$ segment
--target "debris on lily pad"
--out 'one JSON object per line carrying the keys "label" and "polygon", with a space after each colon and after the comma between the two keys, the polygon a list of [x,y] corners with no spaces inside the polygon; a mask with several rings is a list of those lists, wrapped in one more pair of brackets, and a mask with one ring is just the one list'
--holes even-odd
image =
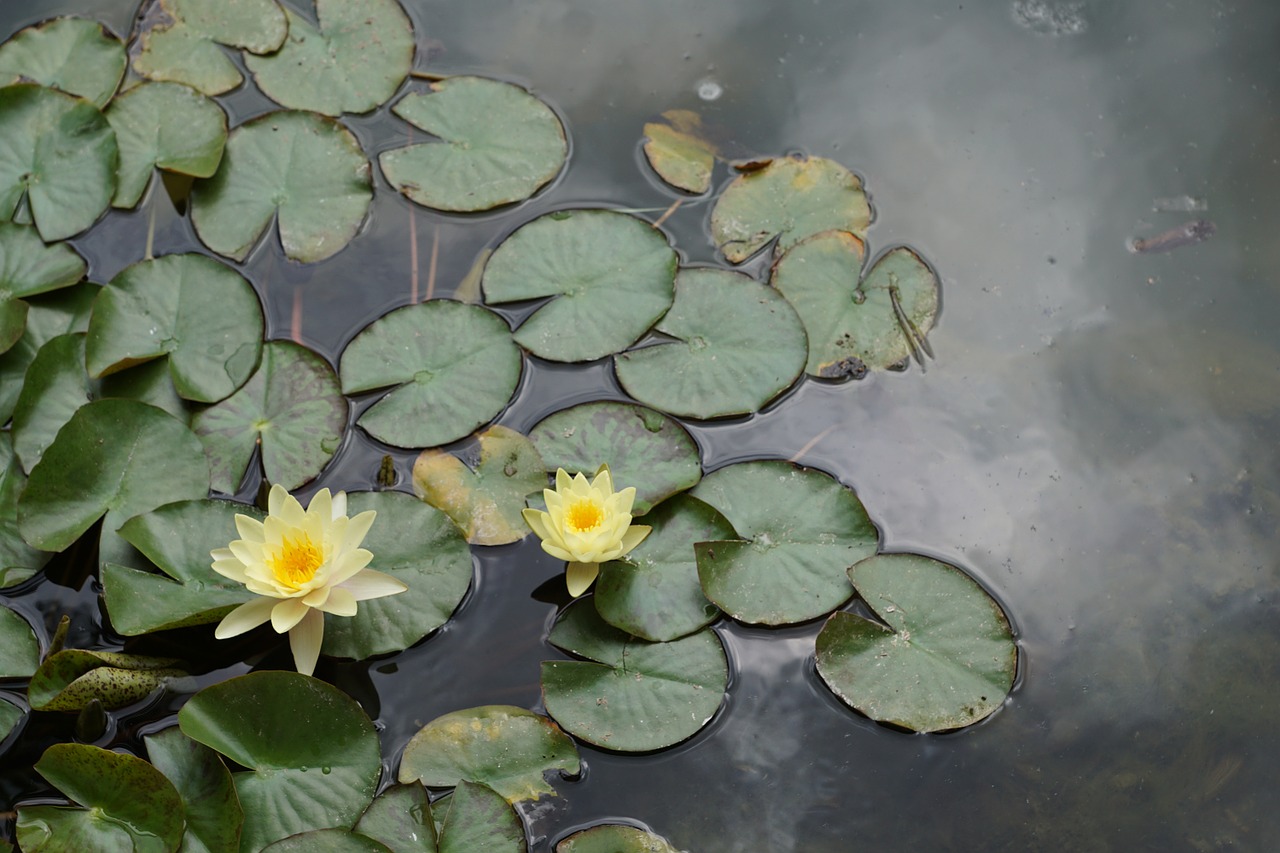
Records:
{"label": "debris on lily pad", "polygon": [[701,118],[697,113],[687,110],[668,110],[661,115],[666,122],[649,122],[644,125],[645,140],[643,148],[648,163],[666,183],[678,189],[697,195],[705,193],[710,186],[712,172],[718,147],[701,136]]}

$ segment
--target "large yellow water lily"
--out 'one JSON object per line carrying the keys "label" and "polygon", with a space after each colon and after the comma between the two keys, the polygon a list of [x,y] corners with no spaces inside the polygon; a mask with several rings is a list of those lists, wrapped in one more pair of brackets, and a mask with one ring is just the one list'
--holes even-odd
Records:
{"label": "large yellow water lily", "polygon": [[547,511],[528,508],[522,510],[523,518],[540,539],[543,550],[557,558],[568,561],[566,579],[570,594],[578,598],[598,577],[600,563],[620,558],[637,546],[652,531],[650,526],[631,524],[631,511],[636,491],[633,486],[614,492],[611,475],[606,465],[602,465],[590,483],[581,472],[572,477],[562,468],[556,472],[556,490],[543,490]]}
{"label": "large yellow water lily", "polygon": [[240,583],[260,597],[246,602],[225,616],[214,632],[220,640],[247,632],[269,620],[277,633],[288,633],[296,668],[302,674],[312,675],[323,640],[324,614],[355,616],[358,601],[404,592],[408,587],[392,576],[366,568],[374,555],[359,547],[377,515],[370,510],[348,519],[345,493],[320,489],[306,509],[280,485],[273,485],[268,498],[268,516],[263,522],[238,513],[235,524],[241,538],[211,552],[213,571]]}

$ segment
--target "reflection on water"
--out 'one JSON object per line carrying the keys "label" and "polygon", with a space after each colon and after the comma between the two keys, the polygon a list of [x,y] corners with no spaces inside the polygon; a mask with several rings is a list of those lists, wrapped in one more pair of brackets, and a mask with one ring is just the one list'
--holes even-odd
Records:
{"label": "reflection on water", "polygon": [[[877,209],[872,252],[903,242],[919,248],[943,275],[944,306],[928,374],[880,375],[842,387],[808,382],[763,415],[693,428],[710,467],[756,456],[802,457],[856,487],[892,550],[921,550],[967,567],[1007,605],[1020,631],[1025,677],[1003,713],[968,732],[927,738],[891,732],[846,711],[817,682],[810,657],[815,625],[778,632],[723,628],[737,669],[722,716],[689,743],[650,757],[621,757],[585,748],[585,778],[556,783],[565,798],[527,809],[541,851],[570,828],[613,815],[639,819],[690,851],[843,851],[855,846],[926,850],[1271,849],[1280,839],[1280,821],[1270,801],[1280,743],[1271,719],[1280,701],[1277,519],[1280,515],[1280,370],[1276,228],[1280,178],[1275,43],[1280,7],[1266,0],[969,3],[746,0],[720,4],[473,0],[470,4],[404,1],[432,44],[432,70],[490,74],[527,83],[564,113],[574,142],[570,168],[554,188],[519,209],[467,219],[438,217],[381,192],[366,232],[329,263],[301,268],[259,251],[246,266],[270,308],[271,336],[288,336],[297,293],[304,341],[333,356],[368,321],[411,297],[411,238],[416,238],[420,288],[433,267],[435,295],[450,293],[482,249],[545,209],[582,202],[664,211],[672,199],[637,167],[640,126],[665,108],[697,109],[728,149],[746,155],[802,150],[835,157],[864,175]],[[536,705],[538,661],[555,653],[537,640],[554,608],[529,593],[561,570],[533,547],[492,548],[480,556],[479,587],[443,634],[392,659],[343,669],[357,694],[377,692],[389,751],[438,713],[484,702]],[[500,420],[518,429],[581,399],[618,395],[607,366],[570,370],[532,363],[522,396]],[[146,213],[118,214],[82,242],[100,281],[142,255]],[[1214,239],[1157,256],[1128,253],[1125,239],[1178,226],[1192,208],[1219,227]],[[691,261],[711,261],[705,200],[690,200],[666,222],[675,243]],[[382,452],[358,440],[344,450],[329,483],[352,488],[370,479]],[[0,10],[3,31],[85,3],[7,2]],[[190,226],[159,206],[156,252],[188,246]],[[352,119],[365,142],[383,119]],[[460,657],[488,670],[482,682],[455,664]],[[266,108],[245,96],[233,103],[243,116]],[[111,12],[113,26],[128,27],[129,10]]]}

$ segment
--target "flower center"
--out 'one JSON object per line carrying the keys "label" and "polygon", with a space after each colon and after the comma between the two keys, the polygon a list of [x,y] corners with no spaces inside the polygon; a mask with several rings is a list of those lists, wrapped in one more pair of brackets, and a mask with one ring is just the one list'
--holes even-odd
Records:
{"label": "flower center", "polygon": [[275,579],[282,585],[296,590],[313,579],[317,571],[323,562],[323,554],[305,533],[298,538],[291,540],[285,539],[278,555],[269,563]]}
{"label": "flower center", "polygon": [[570,504],[565,515],[565,521],[567,526],[576,533],[584,533],[592,531],[603,522],[603,510],[598,502],[588,499],[581,499]]}

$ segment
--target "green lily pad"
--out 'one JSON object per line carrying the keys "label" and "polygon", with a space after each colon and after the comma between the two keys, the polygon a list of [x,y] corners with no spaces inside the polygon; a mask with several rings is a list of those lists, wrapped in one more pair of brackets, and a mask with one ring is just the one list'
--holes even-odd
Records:
{"label": "green lily pad", "polygon": [[118,397],[142,402],[160,409],[181,420],[187,420],[190,416],[190,408],[178,394],[171,375],[170,365],[164,360],[152,360],[104,377],[96,382],[98,398]]}
{"label": "green lily pad", "polygon": [[863,237],[872,218],[871,209],[859,178],[840,164],[825,158],[786,157],[774,159],[762,168],[740,175],[723,191],[712,212],[711,227],[714,242],[731,263],[742,263],[776,237],[775,258],[805,237],[832,229],[839,229]]}
{"label": "green lily pad", "polygon": [[670,496],[693,487],[701,477],[701,465],[698,447],[688,432],[675,420],[643,406],[618,402],[589,402],[553,413],[531,429],[529,435],[550,472],[563,468],[571,474],[582,473],[591,478],[603,462],[609,465],[613,480],[620,488],[636,487],[633,515],[644,515],[655,505]]}
{"label": "green lily pad", "polygon": [[47,242],[65,239],[89,228],[106,209],[115,190],[118,153],[115,135],[104,116],[91,104],[73,96],[32,84],[21,84],[0,88],[0,150],[7,152],[0,164],[0,220],[11,221],[17,213],[25,196],[40,236]]}
{"label": "green lily pad", "polygon": [[114,531],[127,519],[167,503],[206,496],[208,485],[208,462],[198,441],[180,421],[152,406],[127,400],[111,399],[91,402],[74,413],[31,472],[27,487],[18,502],[18,528],[26,541],[39,548],[53,551],[65,549],[105,513],[105,528]]}
{"label": "green lily pad", "polygon": [[44,805],[20,807],[17,822],[17,839],[21,849],[30,853],[57,853],[73,850],[79,853],[112,853],[128,849],[142,853],[166,853],[177,849],[183,835],[183,805],[177,791],[161,772],[140,758],[88,745],[63,743],[50,746],[35,765],[36,771],[84,809]]}
{"label": "green lily pad", "polygon": [[163,574],[109,563],[102,567],[103,596],[114,630],[127,636],[218,621],[230,610],[253,597],[243,585],[212,571],[210,551],[224,547],[236,537],[236,514],[262,520],[264,514],[253,506],[220,500],[194,500],[169,504],[124,522],[118,534],[159,568]]}
{"label": "green lily pad", "polygon": [[706,598],[700,587],[694,549],[694,542],[732,539],[737,535],[726,519],[712,507],[688,495],[677,495],[661,504],[645,517],[645,523],[653,526],[653,532],[638,546],[621,560],[605,563],[596,582],[594,600],[597,611],[606,622],[637,637],[654,642],[670,641],[703,628],[720,616],[720,610]]}
{"label": "green lily pad", "polygon": [[26,80],[86,99],[101,109],[112,98],[123,76],[127,63],[124,44],[97,22],[79,18],[56,18],[22,30],[0,46],[0,82],[9,83]]}
{"label": "green lily pad", "polygon": [[151,762],[172,784],[181,798],[186,824],[182,849],[189,852],[232,853],[239,850],[240,831],[244,816],[236,795],[231,775],[222,761],[213,750],[188,738],[175,726],[145,737],[147,752]]}
{"label": "green lily pad", "polygon": [[342,829],[331,828],[308,831],[296,834],[272,843],[262,849],[262,853],[389,853],[389,848],[377,841],[361,834]]}
{"label": "green lily pad", "polygon": [[0,355],[0,422],[8,421],[23,386],[25,371],[42,345],[55,336],[69,332],[82,332],[86,330],[91,310],[99,285],[86,282],[54,293],[44,294],[24,300],[29,304],[26,320],[26,330],[16,344]]}
{"label": "green lily pad", "polygon": [[236,491],[244,477],[255,448],[260,447],[262,465],[266,480],[293,489],[314,478],[339,448],[346,425],[348,404],[341,394],[336,375],[322,356],[289,341],[270,341],[263,347],[260,367],[236,393],[192,417],[192,428],[203,444],[212,465],[212,485],[215,490],[230,494]]}
{"label": "green lily pad", "polygon": [[16,612],[6,607],[0,606],[0,678],[27,678],[35,673],[40,663],[39,643],[30,624]]}
{"label": "green lily pad", "polygon": [[414,126],[438,137],[441,141],[385,151],[379,158],[380,166],[392,186],[418,204],[452,213],[482,211],[528,198],[558,174],[564,164],[568,148],[564,128],[554,111],[527,91],[513,84],[465,75],[431,83],[432,94],[409,94],[394,107],[393,112]]}
{"label": "green lily pad", "polygon": [[268,54],[281,49],[288,32],[288,22],[284,9],[274,0],[162,0],[162,5],[173,18],[180,20],[202,35],[221,44],[246,50],[254,54]]}
{"label": "green lily pad", "polygon": [[440,834],[439,853],[527,853],[528,848],[523,824],[511,805],[498,793],[485,785],[464,780],[460,782],[451,796]]}
{"label": "green lily pad", "polygon": [[267,114],[237,127],[229,136],[220,168],[212,178],[195,183],[190,217],[201,240],[213,251],[242,262],[274,219],[278,223],[281,242],[287,257],[308,264],[334,255],[351,241],[366,216],[372,196],[369,164],[356,138],[340,123],[312,113],[286,111]]}
{"label": "green lily pad", "polygon": [[182,707],[178,718],[183,733],[249,770],[232,774],[245,818],[241,839],[241,850],[258,850],[274,841],[306,830],[336,827],[349,830],[371,802],[382,769],[377,731],[361,707],[343,692],[319,680],[298,673],[267,671],[236,677],[201,690]]}
{"label": "green lily pad", "polygon": [[595,360],[620,351],[635,342],[665,313],[673,301],[677,256],[662,233],[640,218],[607,210],[575,210],[549,213],[519,228],[494,251],[485,268],[482,284],[486,302],[493,305],[555,296],[535,312],[515,332],[515,341],[537,356],[558,362],[579,362]]}
{"label": "green lily pad", "polygon": [[445,623],[466,594],[472,580],[473,564],[471,553],[463,537],[446,516],[404,492],[387,491],[348,493],[348,512],[352,515],[374,509],[378,515],[362,546],[375,555],[370,567],[399,579],[409,587],[399,594],[359,602],[355,617],[327,617],[322,652],[333,656],[361,659],[406,649]]}
{"label": "green lily pad", "polygon": [[288,21],[282,8],[273,0],[160,0],[161,13],[144,19],[139,40],[139,49],[133,60],[134,70],[146,78],[187,84],[207,95],[221,94],[239,86],[243,80],[242,75],[219,44],[242,48],[254,53],[268,53],[281,48],[288,31]]}
{"label": "green lily pad", "polygon": [[706,419],[755,412],[792,385],[804,370],[807,354],[806,333],[795,311],[777,291],[739,273],[715,269],[684,269],[677,275],[675,302],[655,328],[675,340],[642,347],[616,356],[615,369],[622,387],[633,398],[671,414]]}
{"label": "green lily pad", "polygon": [[81,281],[87,269],[87,264],[71,246],[64,244],[46,245],[34,228],[14,223],[0,223],[0,353],[9,350],[22,336],[26,326],[29,305],[22,298],[67,287]]}
{"label": "green lily pad", "polygon": [[223,399],[245,383],[259,361],[264,323],[262,308],[251,285],[235,270],[207,256],[192,253],[173,255],[142,261],[123,270],[98,295],[89,327],[85,363],[91,376],[100,377],[154,358],[167,357],[175,388],[183,398],[206,403]]}
{"label": "green lily pad", "polygon": [[699,135],[701,120],[697,113],[685,110],[670,110],[662,115],[669,123],[654,122],[646,123],[643,131],[646,138],[643,149],[650,167],[668,184],[680,190],[699,195],[705,193],[709,188],[716,155],[716,146]]}
{"label": "green lily pad", "polygon": [[859,280],[866,247],[854,234],[832,230],[799,242],[778,261],[773,272],[773,284],[797,310],[811,339],[807,371],[810,375],[838,379],[849,373],[843,366],[852,362],[871,368],[886,368],[928,349],[924,338],[932,327],[939,308],[939,285],[936,275],[916,253],[906,247],[893,248],[878,259],[867,274]]}
{"label": "green lily pad", "polygon": [[847,612],[834,613],[817,637],[816,667],[825,684],[844,702],[873,719],[916,731],[927,732],[959,728],[978,722],[1000,707],[1014,682],[1018,651],[1007,619],[998,603],[969,576],[954,566],[914,554],[884,554],[859,562],[848,571],[859,594],[884,625]]}
{"label": "green lily pad", "polygon": [[854,492],[827,474],[776,459],[732,464],[707,475],[691,494],[721,511],[737,532],[738,539],[700,542],[695,545],[699,576],[705,595],[735,619],[749,623],[776,625],[803,622],[830,612],[850,599],[853,592],[845,570],[854,563],[877,552],[878,531]]}
{"label": "green lily pad", "polygon": [[[12,586],[34,575],[50,558],[52,554],[30,547],[20,534],[17,525],[17,507],[19,496],[27,483],[27,478],[13,449],[11,432],[0,433],[0,587]],[[0,643],[0,647],[5,647],[9,644]]]}
{"label": "green lily pad", "polygon": [[437,450],[424,450],[414,463],[413,482],[415,492],[422,500],[447,514],[473,545],[499,545],[519,541],[531,532],[521,516],[527,496],[546,487],[545,464],[531,441],[523,435],[503,426],[494,426],[479,435],[480,459],[474,471],[452,454]]}
{"label": "green lily pad", "polygon": [[446,300],[433,300],[396,309],[371,323],[349,343],[342,356],[340,371],[343,391],[351,395],[397,385],[360,417],[358,423],[376,439],[398,447],[424,447],[444,444],[463,437],[498,414],[507,405],[519,381],[523,362],[505,321],[485,308]]}
{"label": "green lily pad", "polygon": [[437,853],[437,834],[428,795],[421,783],[413,783],[390,786],[375,798],[355,826],[355,831],[384,845],[393,853]]}
{"label": "green lily pad", "polygon": [[652,643],[634,638],[604,622],[591,602],[581,598],[564,609],[550,633],[549,642],[565,651],[589,659],[584,661],[543,661],[541,675],[544,704],[548,713],[567,731],[590,744],[622,752],[647,751],[669,747],[692,736],[709,722],[722,702],[729,675],[724,648],[715,632],[707,628],[670,643]]}
{"label": "green lily pad", "polygon": [[26,470],[30,471],[39,461],[60,430],[79,409],[91,401],[95,395],[84,369],[85,334],[68,334],[51,339],[37,353],[27,370],[25,381],[14,410],[12,429],[13,448]]}
{"label": "green lily pad", "polygon": [[604,824],[576,832],[559,842],[555,849],[556,853],[682,853],[664,838],[653,833],[636,827],[618,824]]}
{"label": "green lily pad", "polygon": [[14,704],[5,697],[0,696],[0,743],[9,737],[18,725],[24,715],[23,709]]}
{"label": "green lily pad", "polygon": [[157,82],[138,85],[117,97],[106,111],[106,117],[117,136],[120,159],[117,188],[112,204],[119,208],[132,208],[137,204],[148,184],[154,168],[195,177],[211,177],[220,163],[227,136],[227,116],[218,104],[189,87],[178,83]]}
{"label": "green lily pad", "polygon": [[512,803],[556,794],[543,775],[556,769],[575,776],[582,768],[574,742],[548,718],[515,706],[491,705],[452,712],[436,718],[414,735],[405,748],[398,773],[400,782],[418,780],[429,787],[452,787],[464,779],[488,785]]}
{"label": "green lily pad", "polygon": [[245,62],[263,93],[285,107],[336,116],[345,112],[366,113],[391,98],[411,70],[414,52],[414,37],[410,20],[395,0],[314,0],[318,27],[288,8],[289,34],[279,51],[264,55],[246,55]]}
{"label": "green lily pad", "polygon": [[43,661],[31,679],[28,688],[28,701],[34,710],[71,712],[80,711],[96,698],[108,710],[124,707],[145,698],[154,690],[186,675],[186,671],[174,665],[180,662],[175,658],[163,658],[79,649],[62,649],[52,654]]}

